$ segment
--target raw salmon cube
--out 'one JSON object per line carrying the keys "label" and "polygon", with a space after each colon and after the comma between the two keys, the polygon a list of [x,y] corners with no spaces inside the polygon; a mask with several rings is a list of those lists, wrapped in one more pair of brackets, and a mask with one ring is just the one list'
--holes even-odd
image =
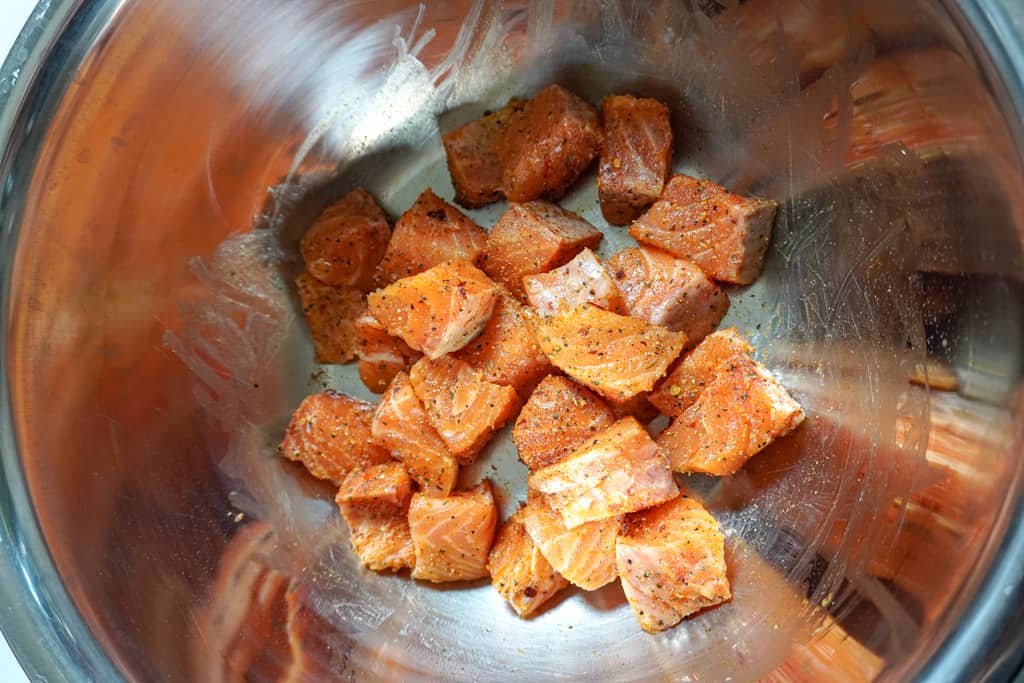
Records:
{"label": "raw salmon cube", "polygon": [[686,333],[689,344],[693,345],[715,330],[729,308],[729,297],[693,263],[649,247],[628,248],[615,254],[608,260],[608,269],[624,296],[629,314],[665,328]]}
{"label": "raw salmon cube", "polygon": [[796,428],[805,419],[801,407],[766,369],[745,355],[737,355],[718,368],[716,377],[705,388],[696,401],[679,416],[672,423],[658,438],[658,443],[668,456],[676,472],[698,472],[715,475],[730,475],[739,470],[745,462],[772,442]]}
{"label": "raw salmon cube", "polygon": [[712,333],[681,359],[677,365],[649,396],[649,400],[664,414],[673,417],[680,415],[695,402],[704,389],[716,376],[720,366],[738,355],[752,354],[753,348],[734,327]]}
{"label": "raw salmon cube", "polygon": [[616,544],[616,564],[625,594],[641,627],[648,632],[655,633],[671,628],[688,615],[705,608],[729,600],[731,596],[724,555],[724,537],[716,520],[696,501],[684,494],[651,509],[626,516]]}
{"label": "raw salmon cube", "polygon": [[535,201],[523,204],[512,204],[493,227],[488,235],[485,252],[481,262],[483,270],[518,297],[523,297],[523,277],[545,272],[567,263],[584,248],[596,248],[603,235],[588,222],[577,215],[548,202]]}
{"label": "raw salmon cube", "polygon": [[575,585],[586,590],[595,590],[615,580],[615,545],[622,517],[618,516],[584,523],[570,529],[566,527],[561,515],[554,511],[542,495],[532,495],[521,512],[521,520],[529,536],[545,558],[558,573]]}
{"label": "raw salmon cube", "polygon": [[593,106],[558,85],[549,85],[543,89],[520,110],[512,114],[498,142],[498,155],[502,168],[502,179],[505,196],[512,202],[523,202],[541,198],[554,201],[562,197],[599,153],[603,137],[598,112]]}
{"label": "raw salmon cube", "polygon": [[420,400],[430,421],[450,450],[461,464],[470,464],[496,432],[514,415],[520,404],[518,396],[513,388],[486,381],[480,372],[463,361],[447,356],[437,360],[421,359],[413,366],[410,376],[415,393]]}
{"label": "raw salmon cube", "polygon": [[581,383],[610,399],[621,401],[651,390],[680,352],[686,341],[685,334],[670,331],[642,320],[609,312],[592,305],[585,305],[572,310],[532,321],[534,336],[553,364]]}
{"label": "raw salmon cube", "polygon": [[357,344],[354,321],[365,310],[365,296],[356,289],[334,287],[322,283],[306,272],[295,279],[303,312],[308,324],[314,346],[314,362],[325,364],[337,364],[350,362],[355,357]]}
{"label": "raw salmon cube", "polygon": [[658,100],[628,96],[607,96],[602,103],[604,142],[599,160],[598,193],[602,213],[608,222],[617,225],[627,224],[641,214],[645,208],[657,200],[662,191],[671,166],[673,139],[668,108]]}
{"label": "raw salmon cube", "polygon": [[368,296],[369,313],[378,320],[390,334],[401,338],[412,348],[425,354],[428,358],[435,359],[463,347],[483,329],[491,315],[499,297],[499,289],[485,274],[467,261],[450,261],[434,267],[422,273],[402,279]]}
{"label": "raw salmon cube", "polygon": [[603,309],[623,314],[627,313],[624,299],[615,282],[597,256],[588,248],[586,248],[566,264],[546,273],[524,276],[523,281],[526,297],[535,310],[542,315],[552,315],[558,311],[571,309],[586,303],[591,303]]}
{"label": "raw salmon cube", "polygon": [[428,189],[421,194],[413,206],[398,219],[378,271],[378,284],[387,285],[400,279],[420,273],[447,261],[456,260],[477,261],[483,252],[488,234],[471,219]]}
{"label": "raw salmon cube", "polygon": [[359,375],[365,386],[375,393],[382,393],[398,373],[409,368],[422,355],[409,347],[402,339],[390,335],[381,323],[368,313],[364,313],[354,321],[357,340],[357,356],[359,360]]}
{"label": "raw salmon cube", "polygon": [[630,227],[629,234],[640,242],[655,246],[676,256],[693,261],[709,276],[717,280],[740,284],[750,284],[760,273],[779,202],[745,197],[729,193],[721,186],[706,180],[699,180],[683,175],[674,175],[668,182],[659,200]]}
{"label": "raw salmon cube", "polygon": [[454,493],[446,497],[431,497],[418,493],[413,495],[408,516],[417,561],[411,578],[435,582],[445,582],[477,579],[488,576],[487,561],[494,535],[497,519],[497,511],[489,480],[485,480],[469,491]]}
{"label": "raw salmon cube", "polygon": [[374,571],[397,570],[414,567],[415,559],[407,514],[408,507],[412,494],[412,481],[402,463],[392,461],[384,464],[353,470],[342,483],[336,499],[342,515],[350,527],[352,547],[363,565]]}
{"label": "raw salmon cube", "polygon": [[427,495],[446,495],[453,489],[458,473],[458,464],[443,440],[431,424],[420,401],[417,397],[407,374],[401,371],[394,379],[382,397],[372,421],[372,436],[374,441],[390,451],[393,456],[404,464],[412,477]]}
{"label": "raw salmon cube", "polygon": [[539,609],[546,601],[569,584],[548,562],[527,533],[522,521],[522,508],[503,524],[498,533],[488,559],[488,568],[494,588],[513,608],[521,618],[527,618]]}
{"label": "raw salmon cube", "polygon": [[374,289],[375,272],[383,257],[391,235],[386,216],[369,193],[360,188],[351,192],[329,207],[314,221],[300,242],[300,252],[311,275],[323,283],[338,287],[350,287],[366,292]]}
{"label": "raw salmon cube", "polygon": [[521,459],[531,471],[555,464],[572,454],[578,448],[613,424],[614,418],[612,412],[599,397],[567,378],[559,376],[549,376],[542,381],[530,396],[520,413],[513,431],[513,438]]}
{"label": "raw salmon cube", "polygon": [[658,416],[658,409],[649,402],[650,392],[643,392],[626,399],[607,398],[606,402],[616,419],[628,416],[634,417],[640,422],[646,424]]}
{"label": "raw salmon cube", "polygon": [[371,425],[375,409],[372,405],[337,392],[328,391],[307,396],[293,413],[280,448],[281,453],[290,460],[301,462],[312,475],[340,485],[348,473],[354,469],[389,462],[391,458],[387,450],[373,443],[371,436]]}
{"label": "raw salmon cube", "polygon": [[631,416],[620,420],[585,444],[570,456],[558,463],[532,472],[528,479],[529,490],[544,494],[551,507],[560,513],[566,526],[572,528],[587,522],[604,519],[646,508],[674,497],[678,491],[667,459],[642,426]]}
{"label": "raw salmon cube", "polygon": [[551,363],[537,344],[526,322],[524,307],[507,291],[502,291],[490,318],[479,335],[454,355],[481,372],[487,381],[513,387],[520,396],[528,395],[541,380],[553,370]]}
{"label": "raw salmon cube", "polygon": [[449,171],[455,191],[455,201],[467,208],[477,208],[499,200],[502,195],[502,171],[497,152],[498,141],[504,132],[509,118],[524,107],[526,101],[513,99],[502,109],[484,116],[444,135],[443,139]]}
{"label": "raw salmon cube", "polygon": [[344,509],[357,509],[365,513],[374,513],[380,515],[399,514],[405,517],[413,491],[413,481],[402,463],[392,460],[385,463],[356,469],[350,472],[342,483],[335,500]]}

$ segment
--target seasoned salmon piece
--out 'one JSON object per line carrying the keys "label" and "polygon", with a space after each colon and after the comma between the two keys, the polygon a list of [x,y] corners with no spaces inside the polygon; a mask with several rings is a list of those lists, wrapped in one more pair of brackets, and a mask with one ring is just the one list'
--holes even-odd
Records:
{"label": "seasoned salmon piece", "polygon": [[616,564],[625,594],[641,627],[648,632],[655,633],[671,628],[689,614],[731,599],[731,594],[724,556],[724,537],[716,520],[696,501],[684,494],[656,507],[626,516],[616,544]]}
{"label": "seasoned salmon piece", "polygon": [[480,451],[499,429],[514,415],[520,404],[518,396],[513,388],[489,382],[483,378],[482,373],[463,361],[447,355],[437,360],[421,359],[414,365],[410,373],[411,383],[426,412],[428,418],[457,460],[462,464],[471,464]]}
{"label": "seasoned salmon piece", "polygon": [[365,308],[365,296],[356,289],[334,287],[322,283],[308,273],[304,273],[295,280],[303,312],[308,324],[314,346],[314,362],[325,364],[337,364],[350,362],[355,357],[357,344],[354,321]]}
{"label": "seasoned salmon piece", "polygon": [[560,513],[566,526],[570,529],[590,521],[600,520],[652,506],[674,497],[678,491],[665,455],[636,419],[627,416],[587,442],[570,456],[560,462],[532,472],[528,478],[528,489],[544,494],[551,507]]}
{"label": "seasoned salmon piece", "polygon": [[745,462],[772,442],[796,428],[805,418],[800,406],[765,368],[745,355],[737,355],[718,368],[715,378],[705,388],[696,401],[679,416],[672,423],[658,438],[658,443],[668,456],[676,472],[698,472],[715,475],[730,475],[740,469]]}
{"label": "seasoned salmon piece", "polygon": [[679,174],[670,178],[659,200],[642,216],[632,224],[629,234],[639,241],[692,261],[708,275],[716,280],[747,285],[754,281],[760,272],[769,241],[778,205],[776,201],[744,197],[729,193],[721,186],[706,180],[700,180]]}
{"label": "seasoned salmon piece", "polygon": [[568,262],[584,248],[596,248],[603,235],[588,222],[575,214],[548,202],[535,201],[522,204],[512,204],[493,227],[488,235],[485,253],[481,261],[481,268],[520,299],[524,295],[523,277],[549,271]]}
{"label": "seasoned salmon piece", "polygon": [[715,377],[720,366],[737,355],[746,355],[752,353],[753,348],[734,326],[714,332],[708,336],[682,359],[650,395],[648,400],[664,414],[673,417],[680,415],[695,402],[703,390]]}
{"label": "seasoned salmon piece", "polygon": [[499,289],[484,273],[467,261],[456,261],[443,263],[419,274],[404,278],[368,296],[369,313],[380,322],[390,334],[400,337],[413,349],[423,352],[428,358],[435,359],[463,347],[481,331],[490,317],[499,297]]}
{"label": "seasoned salmon piece", "polygon": [[398,373],[409,368],[422,355],[409,347],[402,339],[390,335],[381,323],[368,313],[364,313],[354,321],[357,340],[357,356],[359,360],[359,375],[365,386],[375,393],[382,393]]}
{"label": "seasoned salmon piece", "polygon": [[405,465],[409,473],[427,495],[447,495],[452,489],[458,476],[458,464],[443,440],[431,424],[413,389],[409,376],[404,372],[399,372],[382,397],[372,421],[372,436],[374,441],[390,451],[393,456]]}
{"label": "seasoned salmon piece", "polygon": [[502,180],[505,196],[512,202],[523,202],[541,198],[553,201],[562,197],[601,150],[603,134],[597,110],[590,104],[558,85],[549,85],[543,89],[520,110],[511,115],[505,129],[499,138],[497,151],[502,170]]}
{"label": "seasoned salmon piece", "polygon": [[386,216],[370,194],[360,188],[351,192],[325,210],[307,230],[300,243],[300,252],[311,275],[323,283],[338,287],[350,287],[366,292],[374,289],[375,272],[383,257],[391,235]]}
{"label": "seasoned salmon piece", "polygon": [[478,336],[453,355],[482,372],[487,381],[514,388],[520,396],[527,396],[541,380],[553,370],[551,363],[537,344],[526,322],[524,307],[508,291],[502,291],[490,318]]}
{"label": "seasoned salmon piece", "polygon": [[522,521],[523,513],[521,509],[504,523],[498,533],[489,555],[487,567],[491,577],[492,584],[497,591],[513,608],[521,618],[528,618],[549,599],[569,584],[548,562],[527,533]]}
{"label": "seasoned salmon piece", "polygon": [[649,402],[650,392],[643,392],[626,399],[607,398],[606,402],[616,419],[628,416],[634,417],[640,422],[644,424],[648,423],[658,416],[658,409]]}
{"label": "seasoned salmon piece", "polygon": [[407,514],[412,492],[412,480],[402,463],[393,461],[384,464],[353,470],[341,484],[336,500],[342,515],[350,527],[352,547],[363,565],[374,571],[397,570],[414,567],[415,559]]}
{"label": "seasoned salmon piece", "polygon": [[340,485],[348,473],[354,469],[389,462],[391,458],[387,450],[372,442],[371,427],[375,406],[331,390],[307,396],[292,415],[279,451],[288,459],[301,462],[312,475]]}
{"label": "seasoned salmon piece", "polygon": [[650,247],[638,247],[619,251],[608,260],[608,269],[625,298],[628,313],[671,330],[685,332],[689,344],[693,345],[715,330],[729,308],[729,297],[693,263]]}
{"label": "seasoned salmon piece", "polygon": [[377,280],[380,285],[385,286],[403,278],[415,275],[447,261],[456,260],[477,261],[483,252],[488,234],[466,215],[427,189],[419,197],[412,207],[401,216],[397,222],[378,270]]}
{"label": "seasoned salmon piece", "polygon": [[454,493],[446,497],[432,497],[419,493],[413,495],[408,516],[415,550],[416,564],[411,578],[435,582],[470,580],[488,576],[487,561],[497,523],[497,510],[489,481],[485,480],[471,490]]}
{"label": "seasoned salmon piece", "polygon": [[521,459],[531,471],[555,464],[572,454],[578,448],[613,424],[614,418],[612,412],[599,397],[567,378],[559,376],[549,376],[539,384],[521,410],[513,431],[513,438]]}
{"label": "seasoned salmon piece", "polygon": [[670,331],[642,320],[609,312],[592,305],[586,305],[549,317],[532,320],[534,336],[553,364],[581,383],[610,399],[621,401],[651,390],[680,352],[686,341],[686,334]]}
{"label": "seasoned salmon piece", "polygon": [[542,495],[531,495],[526,505],[521,511],[520,518],[528,534],[544,557],[559,574],[575,585],[586,590],[595,590],[615,580],[615,545],[622,517],[617,516],[581,524],[571,529],[567,528],[560,514],[553,510]]}
{"label": "seasoned salmon piece", "polygon": [[486,115],[446,134],[442,138],[446,152],[448,168],[455,191],[455,201],[466,208],[477,208],[499,200],[502,196],[502,171],[497,152],[498,141],[504,132],[509,118],[524,107],[526,101],[514,99],[500,110]]}
{"label": "seasoned salmon piece", "polygon": [[615,225],[627,224],[641,214],[645,208],[657,200],[662,191],[671,166],[673,139],[668,108],[658,100],[630,96],[612,95],[604,98],[602,105],[604,141],[600,156],[598,179],[598,195],[602,213],[608,222]]}
{"label": "seasoned salmon piece", "polygon": [[523,277],[523,284],[527,299],[536,311],[542,315],[552,315],[558,311],[571,309],[586,303],[591,303],[603,309],[622,314],[627,313],[623,295],[601,261],[589,248],[585,248],[569,262],[548,272]]}

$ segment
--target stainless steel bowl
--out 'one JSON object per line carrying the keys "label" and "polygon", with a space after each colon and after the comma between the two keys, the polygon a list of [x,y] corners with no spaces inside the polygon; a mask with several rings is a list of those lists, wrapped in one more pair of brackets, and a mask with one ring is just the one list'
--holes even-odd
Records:
{"label": "stainless steel bowl", "polygon": [[[444,2],[301,0],[72,0],[41,3],[0,74],[0,249],[4,291],[0,590],[4,632],[30,677],[48,680],[273,680],[298,665],[311,676],[364,679],[1001,680],[1016,672],[1024,642],[1024,394],[1020,384],[1024,338],[1024,174],[1024,14],[1015,0],[818,0]],[[303,394],[327,385],[361,391],[350,368],[316,369],[287,283],[296,266],[294,241],[318,210],[346,189],[363,184],[396,216],[426,184],[451,196],[438,133],[553,80],[590,98],[625,90],[663,97],[674,111],[678,168],[783,201],[764,276],[750,288],[733,290],[728,320],[750,334],[762,357],[809,410],[807,424],[727,480],[690,479],[727,529],[735,600],[655,637],[639,632],[618,588],[570,595],[531,621],[518,621],[485,583],[442,589],[360,571],[350,555],[330,494],[272,455],[284,420]],[[503,436],[478,470],[503,486],[506,509],[521,491],[523,473]],[[600,224],[591,182],[585,182],[564,204]],[[306,643],[298,661],[286,642],[289,625]],[[473,213],[489,226],[500,207]],[[611,228],[606,249],[625,239]]]}

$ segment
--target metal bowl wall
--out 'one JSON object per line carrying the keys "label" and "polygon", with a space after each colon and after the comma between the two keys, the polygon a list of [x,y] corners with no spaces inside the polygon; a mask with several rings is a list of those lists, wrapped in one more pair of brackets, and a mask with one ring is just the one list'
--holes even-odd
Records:
{"label": "metal bowl wall", "polygon": [[[1023,19],[1005,2],[747,0],[743,2],[343,2],[319,0],[80,2],[42,4],[1,73],[0,176],[4,310],[3,554],[0,576],[6,634],[30,676],[78,680],[528,679],[820,680],[981,679],[1007,675],[1021,646],[1024,560],[1021,355],[1024,348],[1022,118],[1024,99]],[[753,287],[732,289],[730,317],[809,412],[808,423],[727,480],[689,479],[726,529],[735,600],[654,637],[639,631],[618,587],[568,595],[532,621],[518,621],[485,582],[444,589],[359,570],[328,491],[273,455],[284,421],[303,394],[328,386],[362,392],[351,368],[317,368],[288,284],[297,267],[294,241],[320,208],[355,185],[365,185],[395,217],[428,185],[450,198],[439,133],[554,80],[593,100],[622,90],[661,97],[674,111],[677,168],[783,202],[764,274]],[[522,492],[524,474],[504,434],[468,478],[487,474],[502,488],[506,512]],[[585,179],[563,204],[601,225],[592,184]],[[483,226],[494,223],[501,206],[472,213]],[[608,229],[605,254],[624,241],[622,230]]]}

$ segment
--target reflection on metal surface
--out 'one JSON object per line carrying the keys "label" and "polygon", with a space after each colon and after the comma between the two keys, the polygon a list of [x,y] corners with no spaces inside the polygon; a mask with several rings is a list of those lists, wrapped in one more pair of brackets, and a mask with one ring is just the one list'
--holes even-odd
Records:
{"label": "reflection on metal surface", "polygon": [[[975,595],[1022,490],[1013,408],[1024,345],[1020,276],[1024,201],[1019,152],[968,37],[933,2],[656,2],[354,3],[296,0],[259,3],[155,0],[126,6],[82,67],[49,128],[27,196],[14,273],[7,367],[28,486],[58,570],[88,624],[129,679],[186,679],[199,669],[277,681],[292,656],[287,640],[289,584],[299,586],[336,677],[481,679],[533,677],[815,680],[822,658],[837,647],[860,680],[905,678],[924,666]],[[357,184],[367,187],[394,217],[426,186],[452,196],[438,133],[554,79],[595,100],[609,91],[651,92],[670,103],[677,135],[677,168],[784,201],[764,274],[753,287],[734,290],[727,324],[739,325],[808,410],[808,423],[727,480],[691,479],[728,531],[735,599],[656,637],[639,632],[617,587],[569,596],[529,622],[517,620],[486,583],[439,589],[359,569],[329,492],[272,454],[284,421],[301,396],[324,383],[364,395],[353,367],[315,369],[288,283],[297,266],[296,240],[322,206]],[[525,478],[506,438],[498,438],[481,465],[504,490],[506,512]],[[907,381],[930,357],[950,366],[960,381],[960,394],[936,393]],[[563,204],[601,224],[590,178]],[[231,578],[252,551],[270,559],[251,581]],[[256,551],[249,531],[264,524],[274,531]],[[481,224],[492,225],[501,207],[472,212]],[[622,231],[611,230],[603,254],[623,243]],[[281,660],[253,646],[267,640]],[[239,533],[238,521],[263,520]]]}
{"label": "reflection on metal surface", "polygon": [[[346,624],[332,625],[321,616],[335,612],[332,598],[321,595],[309,582],[291,576],[277,568],[280,559],[272,526],[259,522],[244,526],[226,547],[209,596],[197,613],[194,651],[195,680],[214,683],[244,680],[270,680],[290,683],[349,677],[357,673],[368,673],[389,679],[406,679],[423,674],[409,660],[400,643],[372,644],[368,654],[359,639],[347,635]],[[795,622],[766,621],[749,625],[751,635],[772,650],[781,663],[763,681],[866,682],[876,679],[885,662],[861,644],[832,619],[819,613],[816,627],[800,626],[801,638],[793,640]],[[755,579],[749,583],[763,593],[770,593],[781,607],[777,619],[807,608],[806,600],[775,570],[741,544],[730,548],[730,557]],[[672,659],[681,653],[656,649],[660,668],[667,672],[673,669]],[[369,662],[365,669],[351,670],[352,662]],[[512,668],[508,673],[523,673]]]}

